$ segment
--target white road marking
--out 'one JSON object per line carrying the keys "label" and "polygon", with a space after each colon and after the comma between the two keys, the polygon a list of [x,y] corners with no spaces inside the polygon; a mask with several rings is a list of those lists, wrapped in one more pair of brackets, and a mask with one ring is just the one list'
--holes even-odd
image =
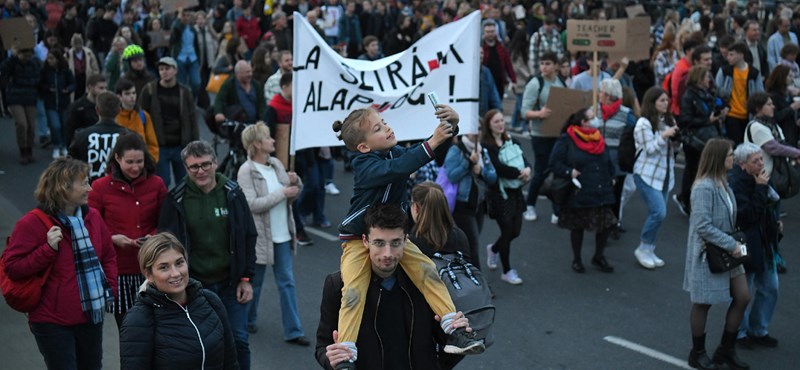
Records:
{"label": "white road marking", "polygon": [[644,346],[615,336],[605,336],[603,339],[609,342],[634,351],[644,355],[670,364],[683,369],[691,369],[686,361]]}
{"label": "white road marking", "polygon": [[305,226],[305,230],[309,233],[322,238],[328,241],[335,242],[339,241],[340,240],[338,236],[339,235],[332,235],[319,229],[313,227]]}

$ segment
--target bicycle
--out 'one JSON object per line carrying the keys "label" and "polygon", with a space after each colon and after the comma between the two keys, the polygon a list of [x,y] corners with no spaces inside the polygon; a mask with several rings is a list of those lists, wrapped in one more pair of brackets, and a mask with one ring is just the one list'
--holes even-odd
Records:
{"label": "bicycle", "polygon": [[228,150],[224,158],[218,167],[217,171],[226,177],[235,181],[238,175],[238,171],[241,165],[248,159],[246,149],[242,146],[241,136],[243,129],[252,124],[229,120],[225,120],[219,126],[219,136],[222,142],[227,144]]}

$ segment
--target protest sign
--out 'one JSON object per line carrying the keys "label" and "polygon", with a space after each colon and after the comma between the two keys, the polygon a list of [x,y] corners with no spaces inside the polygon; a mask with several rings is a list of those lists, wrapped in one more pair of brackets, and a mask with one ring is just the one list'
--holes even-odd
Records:
{"label": "protest sign", "polygon": [[635,18],[642,14],[647,15],[646,11],[643,5],[639,4],[635,4],[637,5],[633,5],[625,7],[625,10],[627,14],[628,18]]}
{"label": "protest sign", "polygon": [[0,36],[2,39],[3,45],[6,49],[10,49],[12,46],[16,46],[17,50],[32,49],[35,47],[35,42],[32,28],[24,17],[17,17],[13,18],[10,18],[0,21]]}
{"label": "protest sign", "polygon": [[164,47],[168,47],[171,34],[167,31],[151,31],[147,33],[150,39],[148,46],[148,50],[153,50],[157,48]]}
{"label": "protest sign", "polygon": [[546,118],[542,120],[542,125],[540,129],[541,135],[547,137],[560,137],[562,129],[568,117],[579,109],[589,107],[592,103],[592,92],[558,87],[550,87],[548,99],[546,106],[552,110],[551,114]]}
{"label": "protest sign", "polygon": [[180,9],[187,10],[195,7],[199,5],[199,0],[161,0],[161,8],[164,14],[167,14],[178,11]]}
{"label": "protest sign", "polygon": [[567,49],[572,52],[578,51],[601,52],[607,52],[614,55],[625,55],[632,61],[644,60],[649,59],[650,39],[650,20],[646,16],[628,19],[616,19],[604,21],[586,20],[567,20]]}
{"label": "protest sign", "polygon": [[441,103],[452,106],[460,116],[459,133],[477,133],[479,83],[480,13],[476,11],[460,20],[435,29],[404,51],[375,61],[347,59],[337,54],[309,24],[301,14],[294,13],[294,34],[293,117],[291,133],[291,153],[304,148],[342,145],[330,127],[335,120],[343,121],[352,110],[371,107],[380,113],[383,119],[392,127],[398,140],[424,139],[430,136],[439,122],[435,117],[434,109],[426,99],[426,94],[435,90]]}

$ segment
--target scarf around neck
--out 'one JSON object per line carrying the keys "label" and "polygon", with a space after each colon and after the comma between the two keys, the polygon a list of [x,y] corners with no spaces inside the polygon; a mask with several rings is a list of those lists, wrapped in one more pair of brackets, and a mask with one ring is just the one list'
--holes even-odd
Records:
{"label": "scarf around neck", "polygon": [[605,143],[603,138],[598,129],[592,127],[586,128],[572,125],[567,128],[567,134],[571,137],[577,148],[590,154],[596,155],[603,154],[605,147]]}
{"label": "scarf around neck", "polygon": [[618,112],[620,108],[622,103],[622,99],[615,100],[616,101],[606,105],[601,104],[602,115],[603,121],[606,121]]}

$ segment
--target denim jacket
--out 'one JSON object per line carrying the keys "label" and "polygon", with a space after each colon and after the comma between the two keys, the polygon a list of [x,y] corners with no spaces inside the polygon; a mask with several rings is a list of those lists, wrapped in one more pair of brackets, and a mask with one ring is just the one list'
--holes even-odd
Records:
{"label": "denim jacket", "polygon": [[[464,150],[463,145],[459,143],[459,145],[454,145],[448,150],[444,164],[447,177],[450,182],[458,185],[457,202],[468,202],[472,186],[472,165],[469,158]],[[494,184],[497,180],[497,174],[495,169],[489,158],[487,149],[482,148],[483,163],[484,161],[480,177],[489,185]]]}

